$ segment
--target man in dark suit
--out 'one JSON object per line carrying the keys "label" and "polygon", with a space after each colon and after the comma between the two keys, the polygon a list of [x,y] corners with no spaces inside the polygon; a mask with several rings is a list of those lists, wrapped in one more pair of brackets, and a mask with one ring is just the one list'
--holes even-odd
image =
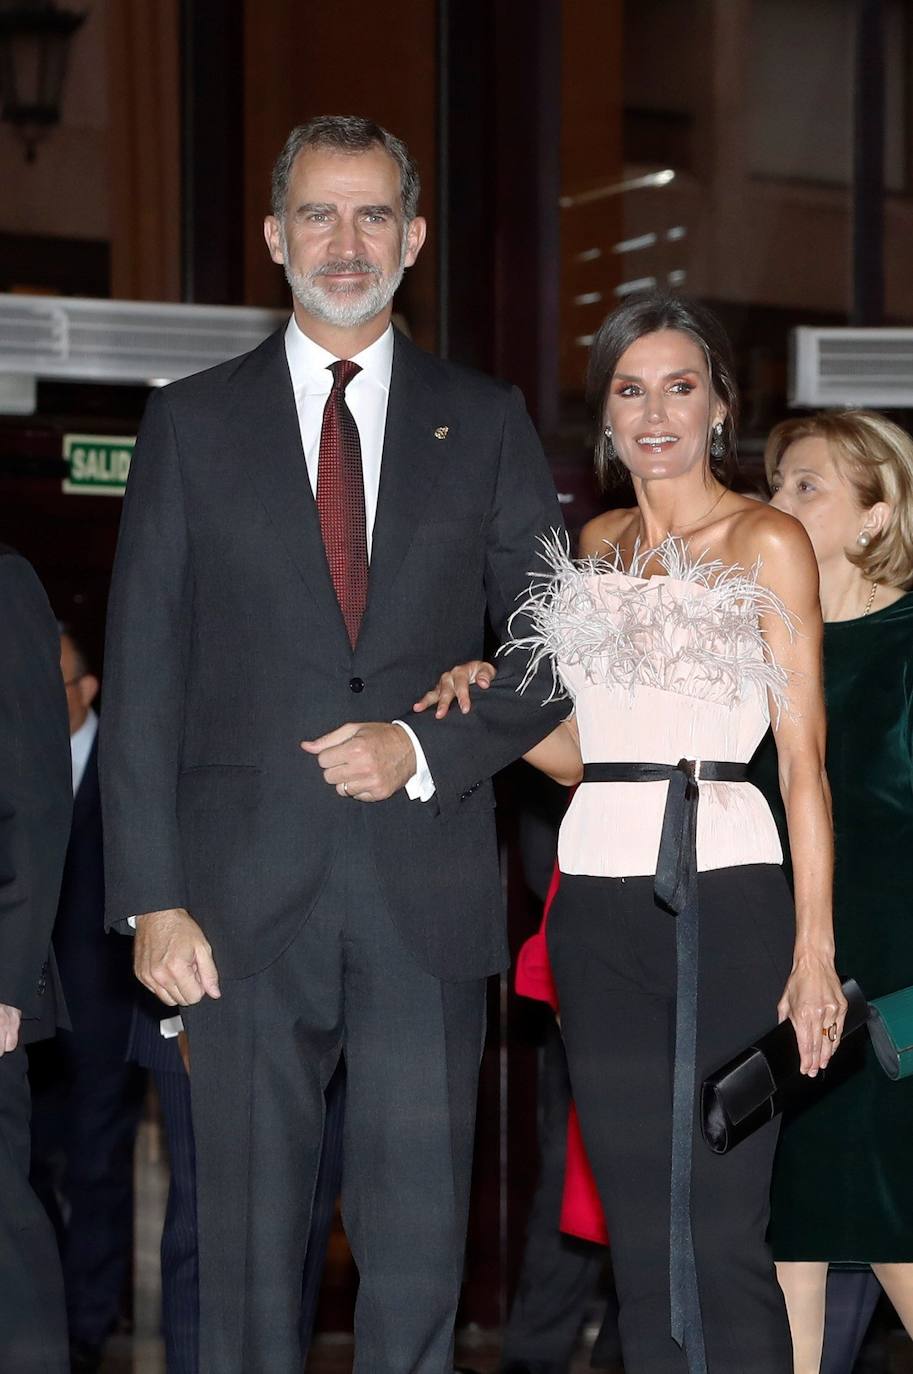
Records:
{"label": "man in dark suit", "polygon": [[63,1262],[73,1374],[89,1374],[100,1367],[103,1344],[117,1321],[131,1264],[133,1232],[133,1151],[146,1076],[125,1060],[134,1000],[130,976],[130,948],[124,940],[104,929],[103,835],[97,759],[98,718],[93,707],[100,684],[72,630],[65,630],[60,636],[60,663],[67,695],[74,796],[72,824],[52,941],[72,1026],[29,1050],[33,1110],[32,1137],[32,1180],[57,1228]]}
{"label": "man in dark suit", "polygon": [[298,1308],[311,1198],[319,1162],[326,1087],[344,1050],[347,1076],[342,1215],[359,1272],[355,1367],[358,1374],[441,1374],[452,1369],[453,1328],[462,1269],[486,977],[507,962],[490,776],[549,732],[568,708],[542,705],[549,688],[538,681],[520,697],[518,654],[468,714],[438,721],[411,713],[411,704],[445,667],[481,654],[487,612],[500,637],[535,561],[536,539],[561,521],[543,452],[516,390],[426,355],[389,326],[394,290],[424,241],[416,169],[403,144],[368,120],[328,116],[293,131],[275,167],[266,241],[295,295],[293,319],[251,354],[153,395],[138,439],[125,504],[112,591],[102,756],[110,922],[135,917],[135,970],[167,1005],[182,1005],[190,1039],[200,1235],[201,1367],[224,1374],[300,1374]]}
{"label": "man in dark suit", "polygon": [[0,545],[0,1368],[20,1374],[68,1374],[66,1317],[61,1270],[52,1225],[29,1183],[29,1094],[24,1044],[54,1034],[58,1016],[65,1015],[50,944],[70,823],[72,797],[66,711],[57,628],[42,587],[29,564],[12,550]]}

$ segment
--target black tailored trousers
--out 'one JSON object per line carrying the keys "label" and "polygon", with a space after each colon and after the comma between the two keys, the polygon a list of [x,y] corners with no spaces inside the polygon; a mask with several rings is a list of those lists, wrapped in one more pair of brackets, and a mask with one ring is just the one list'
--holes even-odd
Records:
{"label": "black tailored trousers", "polygon": [[[548,945],[558,990],[573,1093],[608,1224],[619,1309],[619,1327],[626,1374],[686,1374],[687,1360],[670,1335],[669,1246],[671,1145],[676,966],[674,918],[654,903],[652,877],[615,879],[564,875],[548,923]],[[774,1121],[724,1156],[713,1155],[700,1136],[696,1091],[691,1211],[708,1374],[792,1374],[792,1354],[785,1308],[766,1241],[770,1180],[778,1127]],[[778,865],[745,865],[699,875],[700,926],[697,1083],[776,1021],[776,1007],[791,965],[795,919],[787,885]]]}
{"label": "black tailored trousers", "polygon": [[[502,1364],[534,1362],[536,1369],[548,1367],[549,1374],[567,1374],[588,1305],[594,1300],[608,1254],[604,1247],[560,1232],[566,1158],[568,1118],[571,1094],[566,1055],[557,1024],[549,1012],[549,1025],[543,1047],[539,1078],[539,1130],[540,1170],[530,1212],[523,1257],[502,1345]],[[613,1293],[601,1303],[606,1310],[600,1333],[592,1352],[591,1363],[594,1368],[612,1367],[618,1360],[617,1315]]]}
{"label": "black tailored trousers", "polygon": [[222,985],[222,998],[187,1009],[193,1069],[191,1087],[197,1163],[201,1370],[230,1374],[301,1374],[300,1316],[302,1275],[324,1127],[325,1092],[342,1052],[347,1060],[342,1191],[343,1221],[359,1274],[355,1319],[355,1374],[450,1374],[453,1366],[453,1330],[462,1276],[479,1064],[484,1033],[485,979],[445,982],[424,971],[404,946],[382,898],[366,835],[363,804],[340,798],[340,844],[318,903],[287,950],[261,974]]}

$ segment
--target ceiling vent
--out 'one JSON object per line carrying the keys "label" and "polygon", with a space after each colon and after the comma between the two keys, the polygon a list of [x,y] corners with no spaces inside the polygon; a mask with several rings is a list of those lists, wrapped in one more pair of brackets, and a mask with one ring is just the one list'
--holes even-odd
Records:
{"label": "ceiling vent", "polygon": [[884,409],[913,409],[913,328],[822,328],[800,327],[791,332],[789,404],[796,407],[868,407]]}
{"label": "ceiling vent", "polygon": [[149,303],[87,299],[36,297],[0,294],[0,373],[20,377],[158,385],[185,377],[252,349],[287,318],[287,313],[253,308]]}

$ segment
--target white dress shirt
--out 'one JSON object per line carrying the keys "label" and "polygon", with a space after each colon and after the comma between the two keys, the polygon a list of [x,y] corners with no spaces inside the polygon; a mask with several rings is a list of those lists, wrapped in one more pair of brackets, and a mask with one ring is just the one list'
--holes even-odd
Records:
{"label": "white dress shirt", "polygon": [[[362,369],[346,386],[345,397],[359,433],[362,462],[368,556],[370,560],[379,489],[387,407],[392,371],[394,339],[392,324],[378,339],[350,359]],[[337,358],[302,332],[292,314],[285,335],[285,347],[298,416],[302,445],[312,492],[316,499],[320,439],[324,410],[332,385],[331,365]],[[405,785],[410,799],[426,801],[434,794],[435,786],[421,745],[413,730],[402,720],[392,722],[401,727],[411,740],[416,756],[416,772]]]}
{"label": "white dress shirt", "polygon": [[98,716],[90,706],[84,723],[70,736],[73,793],[74,798],[79,789],[98,730]]}

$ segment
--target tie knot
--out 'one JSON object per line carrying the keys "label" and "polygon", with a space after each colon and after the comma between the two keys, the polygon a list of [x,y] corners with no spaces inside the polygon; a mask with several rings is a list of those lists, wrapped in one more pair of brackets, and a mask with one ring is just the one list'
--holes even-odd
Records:
{"label": "tie knot", "polygon": [[329,366],[333,379],[333,389],[344,391],[349,383],[362,369],[356,362],[346,359],[336,361]]}

